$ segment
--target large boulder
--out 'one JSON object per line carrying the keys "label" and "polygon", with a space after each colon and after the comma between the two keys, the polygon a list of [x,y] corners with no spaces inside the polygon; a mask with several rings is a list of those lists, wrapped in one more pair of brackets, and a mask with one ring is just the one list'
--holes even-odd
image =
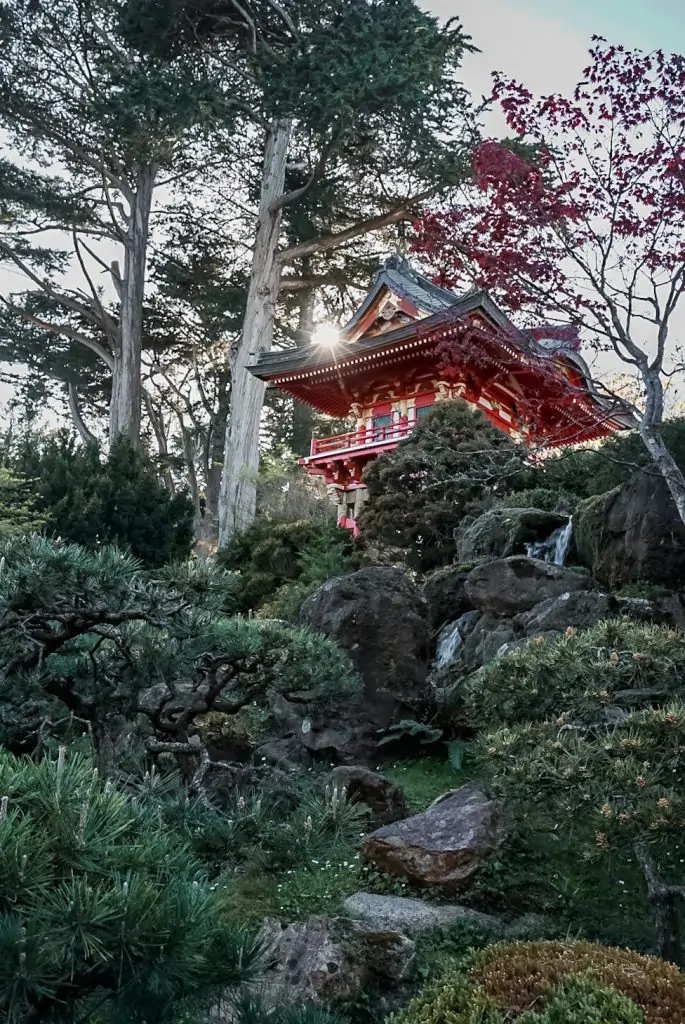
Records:
{"label": "large boulder", "polygon": [[603,584],[613,587],[636,581],[676,587],[685,581],[685,529],[663,477],[654,468],[648,467],[637,473],[625,484],[580,503],[574,517],[574,533],[576,548],[580,559]]}
{"label": "large boulder", "polygon": [[458,568],[452,567],[444,567],[433,572],[425,579],[422,589],[422,593],[427,603],[429,618],[432,628],[436,630],[448,623],[456,620],[471,610],[473,606],[466,592],[465,585],[468,577],[468,573]]}
{"label": "large boulder", "polygon": [[361,848],[363,858],[382,872],[407,878],[419,885],[439,887],[448,890],[463,888],[485,859],[498,849],[505,837],[502,808],[499,802],[491,798],[478,783],[469,783],[447,794],[424,812],[377,830],[366,837]]}
{"label": "large boulder", "polygon": [[507,558],[484,563],[471,571],[466,584],[466,590],[474,605],[492,617],[511,617],[527,611],[546,599],[568,592],[591,589],[593,585],[586,573],[524,556],[516,555]]}
{"label": "large boulder", "polygon": [[602,620],[619,616],[628,613],[612,595],[598,591],[589,591],[582,590],[573,592],[568,591],[546,599],[535,606],[530,610],[517,616],[514,623],[519,635],[530,637],[545,633],[564,630],[570,627],[581,629],[590,628]]}
{"label": "large boulder", "polygon": [[533,508],[494,508],[487,511],[462,529],[457,536],[458,559],[463,563],[473,563],[488,559],[506,558],[511,555],[526,553],[527,546],[545,541],[556,530],[568,523],[568,516]]}
{"label": "large boulder", "polygon": [[371,928],[400,932],[412,936],[437,928],[444,928],[463,923],[493,936],[503,936],[505,928],[499,918],[463,906],[446,904],[430,904],[423,900],[361,892],[348,897],[344,904],[345,912],[352,918]]}
{"label": "large boulder", "polygon": [[366,806],[377,823],[381,825],[389,824],[406,817],[408,810],[405,794],[402,788],[384,776],[363,766],[345,766],[341,765],[333,769],[328,779],[328,786],[346,791],[348,799]]}
{"label": "large boulder", "polygon": [[347,898],[344,904],[345,913],[369,928],[399,932],[413,937],[427,931],[450,928],[460,924],[496,938],[517,939],[524,937],[537,937],[549,928],[550,922],[534,913],[509,921],[457,904],[432,904],[423,900],[364,892],[359,892]]}
{"label": "large boulder", "polygon": [[300,617],[301,624],[330,637],[346,650],[364,682],[364,694],[360,702],[376,730],[381,730],[406,717],[426,698],[430,635],[426,603],[416,587],[400,569],[389,567],[369,567],[346,576],[330,580],[303,604]]}
{"label": "large boulder", "polygon": [[310,1004],[324,1004],[357,998],[372,982],[396,984],[405,980],[413,963],[415,948],[411,940],[395,930],[373,928],[353,921],[317,917],[283,926],[278,920],[266,919],[259,936],[265,948],[266,969],[262,981],[263,993],[269,1005]]}

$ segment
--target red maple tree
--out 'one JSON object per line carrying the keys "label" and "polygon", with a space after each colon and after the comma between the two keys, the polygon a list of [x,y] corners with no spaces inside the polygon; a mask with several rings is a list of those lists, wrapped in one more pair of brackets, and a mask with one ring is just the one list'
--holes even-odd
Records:
{"label": "red maple tree", "polygon": [[681,372],[673,316],[685,292],[685,57],[658,52],[646,53],[612,45],[594,36],[590,62],[571,98],[555,95],[536,97],[524,86],[496,72],[492,98],[500,104],[516,143],[482,142],[475,153],[472,178],[456,208],[426,212],[417,224],[417,247],[437,270],[436,279],[451,288],[472,281],[503,301],[509,309],[592,332],[595,346],[613,351],[641,379],[642,401],[634,408],[644,445],[669,486],[681,518],[685,523],[685,479],[660,436],[668,377]]}

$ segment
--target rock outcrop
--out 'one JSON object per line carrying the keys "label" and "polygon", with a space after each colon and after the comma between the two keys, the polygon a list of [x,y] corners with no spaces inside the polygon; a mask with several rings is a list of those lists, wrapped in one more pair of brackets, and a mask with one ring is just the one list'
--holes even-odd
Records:
{"label": "rock outcrop", "polygon": [[480,564],[469,574],[466,584],[466,591],[474,605],[491,617],[511,617],[530,610],[542,601],[569,592],[592,589],[593,583],[586,573],[519,555]]}
{"label": "rock outcrop", "polygon": [[364,682],[364,703],[371,712],[378,730],[386,728],[416,706],[425,695],[430,639],[430,631],[426,603],[415,586],[401,570],[389,567],[369,567],[349,575],[330,580],[303,604],[300,623],[332,638],[347,652]]}
{"label": "rock outcrop", "polygon": [[408,809],[404,791],[391,780],[380,774],[362,766],[338,766],[331,773],[328,779],[328,785],[346,790],[348,799],[366,806],[369,810],[375,823],[381,825],[390,824],[407,816]]}
{"label": "rock outcrop", "polygon": [[423,900],[361,892],[345,899],[344,908],[349,916],[370,928],[401,932],[412,937],[431,930],[463,925],[499,939],[533,938],[544,934],[550,926],[549,921],[539,915],[531,914],[509,921],[464,906],[453,904],[430,904]]}
{"label": "rock outcrop", "polygon": [[685,529],[663,477],[653,467],[647,467],[634,475],[627,483],[608,492],[581,502],[574,517],[574,532],[576,548],[580,559],[600,582],[612,587],[635,581],[653,583],[666,587],[680,585],[685,579]]}
{"label": "rock outcrop", "polygon": [[492,508],[459,531],[457,538],[458,557],[461,563],[470,564],[489,559],[498,559],[517,554],[525,554],[527,545],[544,541],[555,530],[567,524],[568,516],[533,508]]}
{"label": "rock outcrop", "polygon": [[263,923],[260,938],[264,945],[267,966],[262,979],[263,994],[268,1005],[309,1004],[325,1004],[354,998],[364,991],[372,981],[389,984],[400,984],[408,975],[414,959],[415,947],[411,939],[395,930],[371,928],[353,921],[317,917],[283,926],[276,920],[268,919]]}
{"label": "rock outcrop", "polygon": [[366,837],[361,848],[362,857],[383,872],[407,878],[419,885],[439,887],[446,890],[463,889],[485,859],[498,849],[505,837],[502,808],[499,802],[490,798],[480,784],[470,783],[446,795],[425,811],[377,830]]}
{"label": "rock outcrop", "polygon": [[466,592],[465,585],[469,574],[459,568],[445,567],[435,571],[428,576],[423,585],[422,592],[427,604],[429,619],[433,630],[437,630],[445,624],[456,620],[473,609],[473,605]]}
{"label": "rock outcrop", "polygon": [[352,918],[371,928],[400,932],[412,936],[437,928],[443,928],[462,923],[473,927],[493,936],[503,936],[505,929],[499,918],[458,905],[432,904],[416,899],[361,892],[345,899],[344,910]]}

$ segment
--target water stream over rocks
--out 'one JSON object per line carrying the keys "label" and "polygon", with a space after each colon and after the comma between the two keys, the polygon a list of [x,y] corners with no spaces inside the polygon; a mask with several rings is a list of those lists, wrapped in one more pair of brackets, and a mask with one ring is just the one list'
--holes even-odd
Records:
{"label": "water stream over rocks", "polygon": [[567,558],[571,543],[573,531],[573,518],[569,517],[568,522],[564,525],[557,528],[544,540],[526,544],[525,548],[527,557],[536,558],[549,563],[564,566]]}

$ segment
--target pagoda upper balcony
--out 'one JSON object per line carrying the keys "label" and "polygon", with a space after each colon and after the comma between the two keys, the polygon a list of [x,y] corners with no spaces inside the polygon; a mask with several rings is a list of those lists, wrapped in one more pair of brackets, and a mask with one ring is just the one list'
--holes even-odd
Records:
{"label": "pagoda upper balcony", "polygon": [[347,433],[321,438],[312,438],[310,455],[306,462],[310,463],[319,457],[328,460],[334,458],[345,458],[355,453],[370,450],[375,454],[384,451],[393,449],[397,443],[411,432],[415,424],[408,422],[400,422],[389,425],[365,427]]}
{"label": "pagoda upper balcony", "polygon": [[405,419],[380,424],[377,418],[374,423],[343,434],[313,439],[309,456],[299,461],[310,473],[324,477],[327,483],[340,487],[357,486],[361,483],[363,471],[367,464],[381,454],[394,449],[401,440],[409,435],[415,426],[416,420],[409,421]]}

